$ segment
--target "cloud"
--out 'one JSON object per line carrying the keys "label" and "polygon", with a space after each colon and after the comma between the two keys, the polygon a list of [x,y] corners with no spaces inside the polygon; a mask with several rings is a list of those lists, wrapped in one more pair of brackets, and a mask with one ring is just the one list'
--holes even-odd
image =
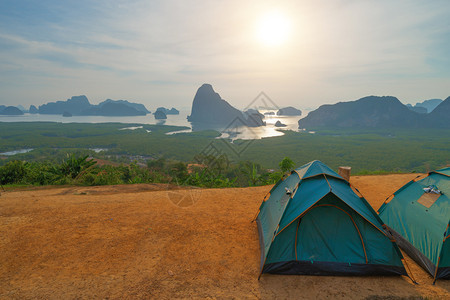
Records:
{"label": "cloud", "polygon": [[[33,101],[47,97],[65,99],[74,94],[85,94],[99,100],[106,98],[145,98],[150,102],[165,99],[185,104],[186,99],[191,99],[198,85],[209,81],[237,106],[263,90],[281,103],[299,106],[311,106],[348,97],[352,99],[377,91],[389,93],[409,99],[444,97],[447,92],[444,87],[450,76],[450,63],[447,51],[450,45],[450,8],[445,1],[323,1],[306,2],[300,1],[166,1],[53,1],[0,1],[0,87],[11,103],[19,101]],[[291,18],[294,25],[292,38],[283,48],[267,49],[256,41],[255,24],[261,14],[272,9],[279,10]]]}

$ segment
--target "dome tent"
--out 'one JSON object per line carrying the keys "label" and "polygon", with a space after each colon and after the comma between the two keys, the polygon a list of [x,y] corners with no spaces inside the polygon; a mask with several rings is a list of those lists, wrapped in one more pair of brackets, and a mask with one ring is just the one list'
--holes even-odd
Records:
{"label": "dome tent", "polygon": [[313,161],[295,170],[285,179],[280,180],[269,193],[270,197],[262,202],[256,218],[260,238],[261,258],[261,273],[323,275],[408,275],[402,263],[403,257],[398,247],[384,230],[382,221],[365,199],[356,195],[347,181],[320,161]]}
{"label": "dome tent", "polygon": [[[449,199],[450,191],[450,167],[428,173],[426,177],[421,179],[417,178],[407,183],[393,194],[394,198],[388,197],[383,205],[379,208],[379,216],[384,221],[402,249],[423,268],[433,276],[435,280],[441,278],[446,279],[450,279],[450,239],[447,238],[450,236],[450,203]],[[430,192],[430,188],[435,188],[435,192]]]}

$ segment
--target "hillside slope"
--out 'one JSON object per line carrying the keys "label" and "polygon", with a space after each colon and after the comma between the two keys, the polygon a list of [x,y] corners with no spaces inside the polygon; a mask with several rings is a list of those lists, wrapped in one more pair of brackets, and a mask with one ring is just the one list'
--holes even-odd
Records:
{"label": "hillside slope", "polygon": [[[407,277],[332,277],[263,275],[258,282],[260,255],[256,224],[251,222],[264,196],[272,187],[196,190],[168,189],[167,185],[126,185],[120,186],[52,188],[1,192],[0,204],[0,299],[67,299],[90,298],[128,299],[211,298],[256,298],[260,299],[297,298],[299,294],[305,299],[363,299],[369,297],[380,299],[418,298],[449,299],[450,281],[439,280],[433,287],[431,277],[408,258],[408,264],[420,285],[414,285]],[[387,196],[418,174],[352,177],[352,182],[362,192],[373,207],[378,208]]]}
{"label": "hillside slope", "polygon": [[428,122],[433,124],[435,127],[446,128],[450,128],[450,97],[449,97],[442,102],[430,113],[426,116]]}

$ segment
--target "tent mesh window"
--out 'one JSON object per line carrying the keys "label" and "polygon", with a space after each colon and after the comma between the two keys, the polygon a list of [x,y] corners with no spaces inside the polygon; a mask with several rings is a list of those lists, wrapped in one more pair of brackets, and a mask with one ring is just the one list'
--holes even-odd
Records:
{"label": "tent mesh window", "polygon": [[441,195],[439,194],[428,193],[424,193],[417,201],[419,203],[428,208],[430,208],[437,200]]}

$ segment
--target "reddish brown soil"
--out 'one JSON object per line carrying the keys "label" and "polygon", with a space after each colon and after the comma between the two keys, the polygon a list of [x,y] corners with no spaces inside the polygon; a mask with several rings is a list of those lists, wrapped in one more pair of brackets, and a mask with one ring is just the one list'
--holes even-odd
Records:
{"label": "reddish brown soil", "polygon": [[[2,192],[0,198],[0,299],[22,299],[27,298],[50,299],[101,298],[119,299],[152,298],[162,299],[177,298],[293,298],[322,299],[326,298],[383,299],[415,298],[450,299],[450,281],[439,280],[433,287],[431,277],[408,258],[408,264],[420,285],[415,285],[406,277],[373,277],[285,276],[264,274],[258,282],[260,253],[256,224],[251,222],[264,196],[271,187],[198,190],[169,189],[163,185],[128,185],[99,187],[72,187]],[[416,175],[397,175],[352,177],[351,181],[377,210],[385,198]]]}

